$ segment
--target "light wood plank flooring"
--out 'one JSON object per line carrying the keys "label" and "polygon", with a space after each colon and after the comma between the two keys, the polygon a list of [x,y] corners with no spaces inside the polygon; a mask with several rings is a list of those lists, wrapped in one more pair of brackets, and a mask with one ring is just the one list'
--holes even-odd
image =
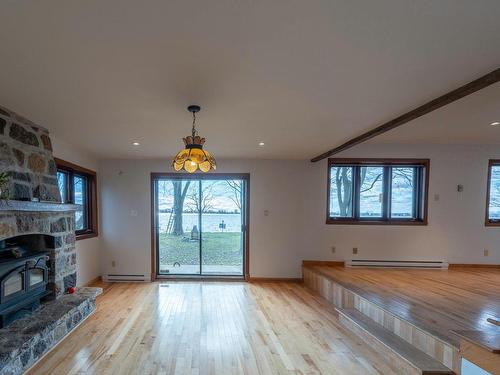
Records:
{"label": "light wood plank flooring", "polygon": [[496,319],[500,317],[500,269],[476,268],[460,268],[445,270],[400,269],[361,269],[338,267],[308,266],[308,268],[320,273],[347,289],[448,343],[458,347],[460,339],[450,330],[493,330],[498,331],[496,326],[487,322],[488,318]]}
{"label": "light wood plank flooring", "polygon": [[166,282],[162,283],[127,283],[101,284],[106,290],[98,299],[97,311],[34,367],[29,374],[274,374],[396,374],[373,350],[339,325],[337,315],[329,304],[300,284],[288,283],[264,283]]}

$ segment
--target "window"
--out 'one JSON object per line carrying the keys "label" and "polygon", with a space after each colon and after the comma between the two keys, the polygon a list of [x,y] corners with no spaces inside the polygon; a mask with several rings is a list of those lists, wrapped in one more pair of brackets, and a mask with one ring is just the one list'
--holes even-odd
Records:
{"label": "window", "polygon": [[500,226],[500,160],[489,160],[488,176],[487,195],[486,218],[485,224],[489,226]]}
{"label": "window", "polygon": [[62,203],[69,203],[81,205],[81,209],[75,212],[75,229],[77,240],[97,236],[97,205],[96,182],[96,173],[90,170],[56,158],[57,170],[57,179]]}
{"label": "window", "polygon": [[[329,159],[328,168],[328,195],[327,224],[427,224],[427,193],[429,166],[429,159],[338,159]],[[498,185],[498,199],[500,203],[500,164],[499,162]],[[500,221],[500,207],[499,203],[499,219]]]}

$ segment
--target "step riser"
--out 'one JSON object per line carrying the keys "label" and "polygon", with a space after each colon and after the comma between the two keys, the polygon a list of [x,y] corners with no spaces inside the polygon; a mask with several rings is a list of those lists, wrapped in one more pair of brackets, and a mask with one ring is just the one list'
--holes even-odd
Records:
{"label": "step riser", "polygon": [[320,274],[310,270],[307,268],[303,268],[304,284],[311,289],[318,293],[336,307],[343,309],[356,309],[415,347],[439,361],[449,368],[453,369],[456,373],[460,373],[460,357],[458,349],[454,348],[431,335],[421,330],[404,320],[398,318],[365,299]]}
{"label": "step riser", "polygon": [[339,315],[339,322],[347,329],[362,339],[366,343],[376,351],[379,355],[383,356],[392,369],[397,373],[403,375],[422,375],[422,372],[414,367],[389,348],[380,342],[374,337],[349,319],[340,314]]}

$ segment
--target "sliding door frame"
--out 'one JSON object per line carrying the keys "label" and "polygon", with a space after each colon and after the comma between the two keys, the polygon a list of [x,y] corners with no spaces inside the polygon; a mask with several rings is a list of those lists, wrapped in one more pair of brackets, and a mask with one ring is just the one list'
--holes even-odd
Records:
{"label": "sliding door frame", "polygon": [[[170,173],[152,172],[150,176],[151,194],[150,193],[151,209],[151,282],[160,279],[199,280],[214,280],[235,281],[248,280],[250,274],[249,269],[250,259],[249,255],[250,214],[250,174],[246,173],[211,173],[203,174],[197,173],[193,174],[183,173]],[[156,181],[163,179],[196,180],[218,180],[237,179],[244,180],[245,190],[243,196],[243,209],[242,215],[245,222],[244,227],[242,232],[244,237],[243,242],[243,276],[227,276],[217,275],[213,276],[207,275],[188,275],[184,276],[180,275],[159,275],[157,253],[157,230],[158,218],[156,212],[156,203],[157,197],[156,188]]]}

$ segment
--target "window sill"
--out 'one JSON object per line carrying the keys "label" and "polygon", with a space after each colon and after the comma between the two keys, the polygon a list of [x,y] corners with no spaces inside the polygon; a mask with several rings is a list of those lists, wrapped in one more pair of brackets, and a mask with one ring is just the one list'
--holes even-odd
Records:
{"label": "window sill", "polygon": [[[382,225],[403,226],[424,226],[428,225],[427,220],[343,220],[327,219],[325,224],[332,225]],[[500,222],[498,225],[500,226]]]}
{"label": "window sill", "polygon": [[98,236],[98,233],[93,231],[89,231],[84,233],[76,234],[76,241],[82,240],[84,239],[93,238]]}
{"label": "window sill", "polygon": [[490,227],[500,227],[500,221],[486,221],[485,224],[485,226]]}

